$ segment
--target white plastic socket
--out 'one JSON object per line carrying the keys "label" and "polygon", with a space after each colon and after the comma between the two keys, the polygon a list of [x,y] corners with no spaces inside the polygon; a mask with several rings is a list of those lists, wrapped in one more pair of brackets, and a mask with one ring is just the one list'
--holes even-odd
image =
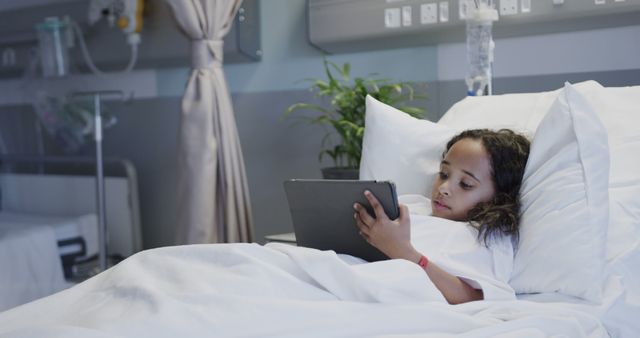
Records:
{"label": "white plastic socket", "polygon": [[440,22],[448,22],[449,20],[449,2],[447,1],[441,1],[439,4],[439,18]]}
{"label": "white plastic socket", "polygon": [[430,3],[426,4],[422,4],[420,8],[421,18],[421,24],[432,24],[437,23],[437,12],[438,12],[436,3]]}
{"label": "white plastic socket", "polygon": [[469,9],[472,5],[470,2],[474,1],[472,0],[459,0],[459,19],[462,20],[466,20]]}
{"label": "white plastic socket", "polygon": [[412,7],[410,6],[403,6],[402,9],[402,25],[406,27],[407,26],[411,26],[412,24]]}
{"label": "white plastic socket", "polygon": [[513,15],[518,14],[518,0],[500,0],[500,15]]}
{"label": "white plastic socket", "polygon": [[386,8],[385,11],[384,23],[386,28],[395,28],[400,27],[401,21],[401,15],[400,8]]}

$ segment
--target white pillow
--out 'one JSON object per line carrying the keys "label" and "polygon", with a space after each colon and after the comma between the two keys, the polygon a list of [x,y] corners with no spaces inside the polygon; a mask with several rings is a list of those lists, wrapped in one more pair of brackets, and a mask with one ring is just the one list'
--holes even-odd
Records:
{"label": "white pillow", "polygon": [[587,93],[582,92],[598,113],[609,133],[609,143],[611,163],[609,182],[610,210],[610,221],[607,246],[607,259],[611,262],[628,254],[633,251],[640,251],[640,197],[640,181],[639,177],[640,169],[640,140],[640,115],[637,110],[640,105],[640,85],[635,87],[605,88]]}
{"label": "white pillow", "polygon": [[[517,94],[535,108],[529,108],[529,112],[536,112],[529,120],[519,124],[520,118],[511,118],[497,127],[510,127],[520,131],[531,125],[537,126],[544,113],[537,112],[540,107],[553,108],[545,119],[550,119],[559,125],[541,127],[542,140],[532,149],[533,157],[539,165],[546,159],[546,164],[538,168],[545,171],[550,165],[565,173],[571,169],[578,170],[584,163],[586,177],[575,171],[570,180],[554,175],[555,182],[532,172],[533,166],[528,167],[526,187],[547,187],[551,189],[530,193],[525,201],[528,215],[522,216],[531,226],[523,226],[519,255],[517,275],[513,280],[519,286],[514,288],[520,292],[535,292],[558,291],[598,302],[601,295],[600,278],[591,279],[592,283],[581,280],[579,276],[602,274],[604,242],[606,238],[607,212],[608,153],[606,146],[606,132],[584,100],[570,87],[553,92],[543,93],[543,98],[537,98],[532,94]],[[454,127],[413,118],[371,98],[367,98],[363,152],[360,170],[360,179],[391,179],[397,183],[399,194],[416,193],[428,196],[447,141],[464,128],[496,127],[495,121],[476,116],[477,126],[453,122]],[[557,208],[545,218],[555,215],[551,221],[558,228],[551,232],[536,232],[532,216],[542,214],[550,205],[544,203],[546,199],[558,201]],[[547,258],[549,254],[563,271],[556,271],[552,266],[528,283],[525,277],[540,271],[538,256]],[[557,146],[549,148],[562,156],[548,157],[537,149],[544,149],[543,144],[553,143]],[[545,242],[550,246],[532,256],[532,249]],[[580,156],[569,157],[565,156],[569,149],[581,149]],[[579,207],[584,207],[569,214],[562,214],[559,210]],[[576,236],[569,229],[576,232],[582,243],[567,243]],[[546,276],[560,276],[566,280],[537,279]],[[584,191],[580,202],[575,190],[580,186]],[[591,238],[583,238],[584,233],[601,233]],[[592,257],[594,261],[584,265],[585,257]],[[500,105],[500,100],[488,98],[493,104]],[[567,200],[560,197],[572,195],[575,200]],[[559,96],[563,98],[552,105],[553,99]],[[570,133],[554,132],[555,127]],[[530,257],[532,265],[530,269],[526,262]],[[513,105],[519,100],[511,95]],[[600,200],[605,202],[597,206],[593,203]],[[537,202],[533,197],[536,193],[541,202]],[[559,237],[571,233],[569,239]],[[578,102],[568,102],[567,97]],[[461,122],[469,119],[459,118]],[[569,183],[576,185],[564,187]],[[514,109],[514,115],[520,113]]]}
{"label": "white pillow", "polygon": [[[607,130],[610,156],[609,192],[610,204],[610,219],[607,237],[607,261],[612,262],[635,251],[640,251],[640,187],[640,181],[637,177],[640,170],[640,157],[628,154],[640,154],[640,114],[637,113],[640,106],[640,86],[626,87],[604,87],[595,81],[586,81],[573,85],[595,110]],[[562,89],[549,92],[498,95],[478,97],[468,97],[458,102],[442,117],[438,123],[461,129],[485,127],[490,128],[506,127],[532,135]]]}
{"label": "white pillow", "polygon": [[497,129],[508,128],[532,137],[538,125],[547,112],[560,91],[560,89],[550,92],[509,94],[486,96],[469,96],[453,105],[441,118],[437,123],[448,126],[465,129],[488,128]]}
{"label": "white pillow", "polygon": [[511,284],[517,293],[558,292],[600,303],[602,296],[602,286],[606,253],[606,237],[609,218],[608,184],[609,170],[609,155],[606,130],[589,104],[570,84],[566,84],[539,125],[532,142],[530,155],[526,167],[521,191],[522,215],[520,230],[521,238],[515,258]]}
{"label": "white pillow", "polygon": [[395,108],[378,101],[371,96],[367,96],[366,101],[365,127],[360,168],[360,180],[391,180],[395,182],[398,194],[418,194],[429,196],[435,176],[439,169],[442,154],[445,149],[446,142],[456,134],[456,130],[425,120],[417,119]]}

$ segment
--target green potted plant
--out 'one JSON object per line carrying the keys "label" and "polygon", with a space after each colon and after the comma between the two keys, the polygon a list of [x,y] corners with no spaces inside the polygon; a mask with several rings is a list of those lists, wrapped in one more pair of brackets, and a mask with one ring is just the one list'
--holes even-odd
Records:
{"label": "green potted plant", "polygon": [[301,110],[315,112],[313,116],[301,116],[310,123],[328,126],[327,133],[323,139],[319,156],[320,162],[325,154],[333,160],[334,167],[322,169],[324,179],[357,179],[362,149],[365,115],[365,99],[368,94],[381,102],[391,105],[408,114],[415,117],[422,117],[424,109],[406,105],[407,102],[422,97],[415,94],[414,89],[410,83],[404,82],[393,82],[384,78],[379,78],[374,74],[364,78],[358,77],[351,80],[350,75],[350,63],[345,63],[342,67],[325,59],[324,68],[327,79],[305,79],[312,82],[310,89],[316,93],[316,97],[330,99],[331,108],[312,103],[294,103],[285,112],[285,117],[290,116],[293,112]]}

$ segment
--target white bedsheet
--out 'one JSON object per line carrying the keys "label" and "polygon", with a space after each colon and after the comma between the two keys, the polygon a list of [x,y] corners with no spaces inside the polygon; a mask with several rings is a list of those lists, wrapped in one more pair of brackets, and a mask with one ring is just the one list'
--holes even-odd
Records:
{"label": "white bedsheet", "polygon": [[0,226],[0,311],[43,297],[64,289],[67,285],[64,279],[60,257],[58,251],[56,236],[53,227],[31,226],[23,224],[17,224],[5,223]]}
{"label": "white bedsheet", "polygon": [[151,336],[156,337],[188,336],[327,337],[419,336],[424,337],[545,337],[556,336],[579,337],[608,337],[607,332],[598,316],[570,304],[547,304],[522,300],[473,302],[454,306],[443,303],[442,297],[417,265],[403,260],[394,260],[364,264],[347,264],[336,254],[271,242],[268,246],[249,244],[194,245],[154,249],[138,253],[105,272],[79,285],[46,298],[0,313],[0,337],[30,336],[71,337]]}
{"label": "white bedsheet", "polygon": [[636,245],[635,250],[632,250],[610,262],[607,266],[607,276],[604,291],[604,299],[602,304],[594,305],[577,298],[556,294],[528,294],[518,295],[519,299],[546,303],[552,305],[559,304],[564,307],[588,313],[600,318],[611,337],[637,337],[640,331],[640,245]]}

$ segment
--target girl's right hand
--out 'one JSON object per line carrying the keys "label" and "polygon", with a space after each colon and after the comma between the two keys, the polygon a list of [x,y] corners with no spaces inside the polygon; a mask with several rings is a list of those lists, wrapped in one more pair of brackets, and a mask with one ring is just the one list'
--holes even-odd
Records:
{"label": "girl's right hand", "polygon": [[410,228],[410,218],[407,206],[403,204],[399,204],[399,217],[395,220],[390,220],[384,210],[382,206],[375,196],[370,191],[365,191],[365,196],[374,210],[375,217],[371,216],[363,206],[357,203],[354,204],[354,216],[361,235],[372,245],[384,253],[391,259],[401,258],[416,262],[420,259],[420,255],[413,247],[411,243]]}

